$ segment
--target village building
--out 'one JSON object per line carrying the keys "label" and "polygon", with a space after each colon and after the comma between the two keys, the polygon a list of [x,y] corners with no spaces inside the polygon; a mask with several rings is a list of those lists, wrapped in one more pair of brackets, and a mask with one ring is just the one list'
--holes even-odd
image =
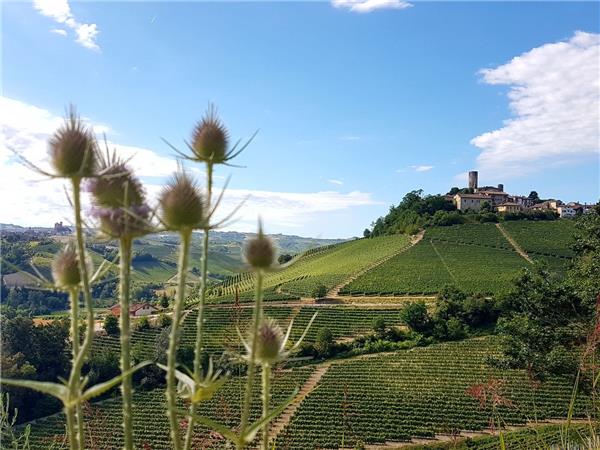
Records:
{"label": "village building", "polygon": [[474,211],[478,211],[481,209],[483,202],[487,202],[491,204],[490,197],[486,195],[480,194],[469,194],[457,193],[453,198],[454,203],[457,209],[461,211],[471,210]]}
{"label": "village building", "polygon": [[[157,313],[158,309],[149,303],[135,303],[130,305],[129,312],[130,317],[140,317],[149,315]],[[117,304],[110,307],[111,314],[118,317],[121,313],[121,308],[119,304]]]}
{"label": "village building", "polygon": [[496,210],[499,212],[508,213],[512,213],[519,212],[523,210],[523,206],[517,203],[511,202],[506,202],[496,206]]}

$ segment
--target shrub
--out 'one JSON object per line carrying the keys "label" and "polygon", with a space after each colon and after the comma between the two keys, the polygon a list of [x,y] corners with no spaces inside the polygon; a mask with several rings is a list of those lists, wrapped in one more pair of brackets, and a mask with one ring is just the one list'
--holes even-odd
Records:
{"label": "shrub", "polygon": [[318,299],[324,298],[327,294],[327,290],[326,286],[322,285],[319,285],[314,289],[312,294],[313,298]]}
{"label": "shrub", "polygon": [[423,301],[410,302],[401,312],[400,316],[403,322],[413,331],[421,333],[429,331],[431,327],[431,319],[427,311],[427,307]]}
{"label": "shrub", "polygon": [[119,334],[119,326],[118,319],[115,315],[110,314],[104,318],[104,329],[108,335],[115,336]]}

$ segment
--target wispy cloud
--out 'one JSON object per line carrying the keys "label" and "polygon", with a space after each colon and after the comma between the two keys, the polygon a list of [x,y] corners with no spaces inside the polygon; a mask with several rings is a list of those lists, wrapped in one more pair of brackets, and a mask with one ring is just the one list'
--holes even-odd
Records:
{"label": "wispy cloud", "polygon": [[431,170],[435,167],[431,165],[412,165],[408,167],[416,172],[426,172]]}
{"label": "wispy cloud", "polygon": [[335,179],[328,179],[327,181],[332,184],[339,185],[341,185],[340,186],[344,184],[343,181]]}
{"label": "wispy cloud", "polygon": [[348,135],[344,136],[341,136],[340,135],[339,140],[344,141],[357,141],[361,140],[361,138],[360,136],[352,135]]}
{"label": "wispy cloud", "polygon": [[[16,161],[10,149],[16,150],[44,168],[48,168],[47,153],[47,141],[49,136],[62,122],[62,118],[44,109],[17,100],[0,97],[0,193],[2,204],[0,211],[0,222],[40,226],[50,226],[58,220],[69,220],[71,214],[64,191],[63,183],[59,180],[44,180]],[[344,193],[335,191],[297,192],[260,191],[245,189],[229,189],[225,195],[220,209],[223,213],[232,211],[239,203],[246,202],[236,215],[237,221],[228,228],[249,232],[256,229],[256,221],[259,215],[269,224],[269,229],[279,231],[298,230],[305,226],[322,222],[331,212],[350,211],[354,208],[379,204],[370,193],[354,191]],[[173,158],[164,156],[153,150],[111,141],[107,144],[124,157],[131,157],[130,164],[144,181],[151,203],[155,204],[165,178],[176,170],[176,163]],[[196,167],[187,167],[195,177],[203,175],[202,171]],[[109,126],[88,122],[94,129],[109,130]],[[89,206],[89,200],[84,198],[84,205]]]}
{"label": "wispy cloud", "polygon": [[50,32],[56,34],[67,37],[67,31],[63,29],[51,29]]}
{"label": "wispy cloud", "polygon": [[338,8],[345,8],[353,12],[362,13],[366,13],[381,9],[405,9],[413,6],[413,4],[407,1],[401,0],[331,0],[332,5]]}
{"label": "wispy cloud", "polygon": [[[73,30],[76,36],[75,41],[84,47],[92,50],[99,51],[100,47],[97,43],[97,38],[99,31],[96,24],[92,23],[82,23],[76,20],[75,16],[72,14],[68,0],[34,0],[33,5],[41,14],[52,19],[56,22],[65,26]],[[65,36],[67,35],[66,29],[52,29],[51,32]]]}
{"label": "wispy cloud", "polygon": [[486,84],[511,86],[508,97],[514,116],[506,121],[501,128],[487,132],[472,139],[470,143],[482,150],[477,159],[478,169],[486,173],[486,179],[503,178],[522,175],[554,165],[572,163],[600,152],[600,94],[598,80],[600,69],[600,34],[576,32],[572,38],[566,41],[542,45],[514,58],[510,62],[495,68],[485,69],[480,72]]}

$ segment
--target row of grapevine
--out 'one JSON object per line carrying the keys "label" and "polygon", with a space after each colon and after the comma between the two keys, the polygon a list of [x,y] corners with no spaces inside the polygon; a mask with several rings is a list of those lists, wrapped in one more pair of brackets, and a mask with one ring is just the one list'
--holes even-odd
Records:
{"label": "row of grapevine", "polygon": [[[369,443],[383,443],[387,441],[407,441],[413,437],[431,438],[438,434],[448,434],[463,430],[477,431],[487,429],[493,414],[499,415],[503,423],[514,425],[524,425],[528,419],[565,418],[568,410],[572,388],[570,380],[552,378],[535,388],[524,371],[494,369],[486,364],[486,357],[495,353],[497,348],[493,337],[437,345],[368,358],[361,358],[332,365],[315,390],[305,399],[288,425],[277,439],[277,447],[293,449],[351,447],[358,441]],[[575,416],[582,416],[586,413],[587,399],[581,398],[575,406]],[[486,389],[493,389],[494,395],[482,396]]]}
{"label": "row of grapevine", "polygon": [[[318,314],[306,338],[306,342],[313,342],[319,330],[328,328],[336,339],[371,331],[374,318],[383,318],[389,326],[400,325],[400,309],[391,307],[322,306],[295,308],[287,307],[265,307],[265,314],[279,321],[284,326],[294,317],[292,339],[298,339],[314,313]],[[225,350],[240,351],[240,344],[236,326],[243,330],[251,321],[252,309],[247,307],[236,308],[208,307],[205,311],[205,349],[211,354],[220,354]],[[146,330],[134,331],[132,338],[133,353],[141,358],[156,358],[158,353],[165,350],[157,345],[162,329],[151,328]],[[181,346],[193,345],[195,339],[197,311],[193,310],[183,320]],[[94,341],[94,351],[110,350],[119,352],[119,337],[107,336],[98,338]]]}
{"label": "row of grapevine", "polygon": [[546,255],[570,258],[574,255],[571,248],[574,243],[574,238],[575,226],[572,220],[564,219],[553,221],[521,221],[507,222],[502,225],[505,229],[525,251],[533,256],[538,255]]}

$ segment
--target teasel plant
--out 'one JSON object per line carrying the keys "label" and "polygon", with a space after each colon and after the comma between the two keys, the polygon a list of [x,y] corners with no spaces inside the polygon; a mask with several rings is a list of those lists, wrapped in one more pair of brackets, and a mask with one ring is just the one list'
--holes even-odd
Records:
{"label": "teasel plant", "polygon": [[134,449],[133,433],[132,388],[131,346],[130,303],[131,269],[133,240],[153,231],[151,210],[146,201],[144,188],[127,163],[106,147],[105,155],[98,155],[102,176],[90,179],[87,184],[87,189],[92,196],[92,215],[97,219],[101,233],[108,238],[117,239],[119,243],[119,260],[120,354],[120,366],[122,377],[121,387],[123,410],[124,449]]}
{"label": "teasel plant", "polygon": [[[53,283],[47,280],[36,270],[39,284],[44,287],[63,290],[69,293],[70,301],[70,333],[73,347],[71,371],[68,379],[58,382],[10,379],[1,379],[5,385],[32,389],[53,396],[62,402],[65,414],[69,445],[72,450],[85,448],[85,437],[84,422],[81,407],[82,403],[102,394],[118,384],[125,378],[148,363],[142,363],[110,380],[87,388],[88,378],[81,378],[81,370],[91,348],[94,334],[94,315],[91,291],[91,284],[102,277],[107,269],[106,264],[101,265],[96,273],[92,275],[89,259],[86,255],[84,236],[84,222],[82,217],[81,192],[83,180],[101,180],[105,175],[98,165],[98,149],[96,140],[92,130],[81,121],[72,105],[64,122],[51,137],[48,144],[48,154],[52,172],[44,170],[15,151],[15,154],[23,164],[39,174],[52,179],[69,180],[71,187],[71,195],[69,200],[74,212],[75,244],[70,244],[57,256],[52,265]],[[86,330],[83,343],[79,344],[79,301],[80,293],[83,298],[86,312]]]}
{"label": "teasel plant", "polygon": [[[191,377],[180,372],[180,381],[186,388],[187,396],[190,401],[187,429],[183,445],[184,450],[190,450],[192,442],[197,408],[201,400],[205,398],[207,392],[213,392],[214,385],[218,383],[218,373],[213,371],[212,361],[209,361],[209,367],[205,375],[202,365],[204,323],[205,317],[204,312],[207,295],[209,237],[210,231],[225,225],[233,216],[242,205],[238,205],[225,219],[213,224],[211,220],[223,197],[227,184],[213,203],[213,173],[216,165],[223,165],[235,167],[230,162],[245,149],[255,137],[256,132],[244,144],[240,139],[231,147],[229,132],[219,117],[215,106],[210,103],[203,118],[198,122],[193,131],[191,141],[186,143],[187,153],[182,152],[166,141],[167,145],[174,149],[182,160],[205,164],[206,184],[204,204],[206,218],[199,227],[203,234],[200,266],[201,268],[199,293],[198,312],[196,323],[196,335],[194,349],[194,363]],[[178,443],[174,443],[176,450]]]}

